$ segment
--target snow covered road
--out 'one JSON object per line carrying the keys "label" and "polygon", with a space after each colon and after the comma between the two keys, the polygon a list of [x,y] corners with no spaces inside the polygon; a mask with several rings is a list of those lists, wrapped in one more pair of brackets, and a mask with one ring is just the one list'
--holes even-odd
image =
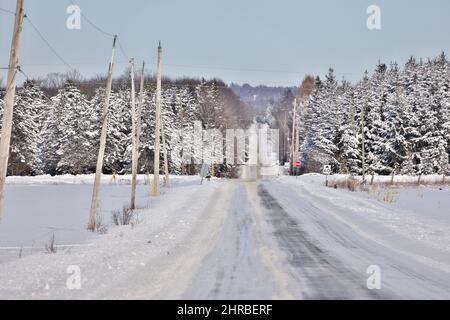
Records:
{"label": "snow covered road", "polygon": [[[308,177],[296,180],[288,177],[258,182],[215,180],[201,186],[195,180],[164,190],[162,196],[150,201],[150,208],[140,211],[140,223],[132,227],[112,228],[108,234],[97,238],[89,247],[76,248],[53,255],[38,254],[0,265],[0,298],[51,299],[314,299],[450,299],[450,244],[445,231],[450,228],[446,220],[437,222],[417,212],[404,211],[373,200],[364,199],[360,194],[326,188],[310,181]],[[80,267],[82,280],[80,290],[69,290],[67,268],[74,265]],[[381,272],[381,289],[369,290],[367,286],[367,268],[377,266]]]}
{"label": "snow covered road", "polygon": [[263,238],[265,234],[261,228],[261,211],[258,203],[254,203],[256,193],[255,184],[241,183],[232,183],[234,190],[228,217],[217,243],[211,253],[203,262],[201,268],[197,273],[188,291],[184,294],[183,298],[190,299],[270,299],[281,296],[279,285],[275,276],[272,272],[276,270],[269,260],[264,258],[265,250]]}
{"label": "snow covered road", "polygon": [[[214,250],[205,260],[184,297],[199,299],[409,299],[448,299],[450,295],[450,261],[446,252],[434,249],[426,244],[388,229],[377,221],[364,219],[350,211],[363,211],[370,205],[382,211],[386,210],[382,204],[360,202],[359,198],[345,192],[315,186],[302,181],[282,179],[260,183],[237,183],[228,220]],[[376,266],[381,272],[381,289],[369,290],[367,286],[368,267]],[[335,199],[338,194],[345,196],[344,206],[339,206]],[[445,245],[443,240],[440,245]]]}
{"label": "snow covered road", "polygon": [[[312,185],[302,182],[290,184],[275,182],[264,184],[259,188],[274,225],[278,225],[286,232],[280,231],[277,236],[280,249],[284,251],[287,262],[284,267],[291,276],[293,290],[300,290],[303,297],[310,299],[322,298],[331,299],[448,299],[450,295],[450,262],[446,253],[437,251],[413,239],[406,239],[402,235],[389,230],[378,222],[354,215],[355,211],[363,211],[370,203],[358,203],[354,196],[342,191],[323,189],[315,189]],[[381,271],[381,290],[368,290],[366,284],[369,275],[366,271],[369,266],[378,266]],[[340,207],[337,199],[337,195],[347,196]]]}

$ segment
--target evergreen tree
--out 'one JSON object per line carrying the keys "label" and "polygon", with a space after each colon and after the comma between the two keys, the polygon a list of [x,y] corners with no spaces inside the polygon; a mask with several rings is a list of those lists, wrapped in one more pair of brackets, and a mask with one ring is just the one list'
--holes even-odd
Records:
{"label": "evergreen tree", "polygon": [[23,87],[19,89],[17,93],[14,107],[12,133],[11,138],[11,149],[9,159],[8,174],[15,175],[33,175],[41,173],[41,161],[39,147],[39,143],[41,127],[41,115],[46,113],[47,109],[47,101],[43,93],[33,81],[26,81]]}
{"label": "evergreen tree", "polygon": [[145,102],[143,106],[142,114],[141,137],[140,145],[141,151],[141,159],[140,166],[142,171],[149,173],[153,171],[154,152],[155,130],[155,113],[156,109],[155,98],[154,90],[153,89],[145,93]]}
{"label": "evergreen tree", "polygon": [[113,92],[111,98],[110,111],[108,115],[108,124],[107,141],[105,153],[105,171],[119,173],[131,173],[132,149],[132,130],[131,107],[131,90],[125,87]]}
{"label": "evergreen tree", "polygon": [[62,113],[60,127],[63,133],[59,140],[60,145],[57,152],[60,156],[56,169],[60,173],[78,174],[79,173],[90,173],[95,172],[96,158],[92,157],[95,153],[94,146],[99,137],[97,128],[99,119],[95,109],[91,108],[87,99],[73,83],[67,82],[62,96],[57,107],[63,111]]}
{"label": "evergreen tree", "polygon": [[337,143],[338,138],[337,134],[340,122],[339,118],[337,115],[339,108],[337,98],[338,86],[333,69],[330,69],[322,86],[320,91],[316,91],[316,95],[313,103],[314,117],[317,117],[313,126],[313,131],[312,142],[315,150],[319,157],[319,161],[323,164],[332,164],[334,167],[339,165],[336,155],[338,150]]}
{"label": "evergreen tree", "polygon": [[[47,173],[54,175],[64,173],[59,170],[58,166],[62,158],[63,154],[62,152],[66,149],[63,143],[67,128],[68,129],[64,120],[67,120],[64,113],[69,112],[69,109],[76,101],[72,99],[75,97],[72,91],[76,90],[75,86],[69,81],[65,83],[64,88],[59,90],[57,95],[53,97],[48,116],[44,122],[42,132],[41,134],[40,147],[43,165],[43,170]],[[75,96],[79,97],[79,92],[75,92]]]}
{"label": "evergreen tree", "polygon": [[383,113],[383,137],[384,141],[380,146],[379,150],[381,154],[380,159],[381,163],[379,167],[384,169],[380,173],[388,174],[390,172],[403,167],[409,147],[408,142],[405,138],[405,121],[407,120],[406,111],[406,100],[403,88],[401,86],[398,67],[397,64],[392,64],[388,74],[387,84],[386,103]]}
{"label": "evergreen tree", "polygon": [[342,120],[338,130],[338,141],[337,146],[339,155],[338,160],[340,164],[340,172],[355,174],[359,174],[361,171],[360,169],[361,159],[359,143],[359,127],[356,121],[355,91],[351,88],[345,88],[345,92],[342,94],[341,99]]}

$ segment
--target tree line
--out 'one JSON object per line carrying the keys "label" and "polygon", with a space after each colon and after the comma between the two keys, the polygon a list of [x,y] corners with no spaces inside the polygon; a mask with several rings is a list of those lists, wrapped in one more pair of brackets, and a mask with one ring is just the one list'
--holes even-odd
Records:
{"label": "tree line", "polygon": [[[103,77],[84,79],[77,72],[69,74],[55,74],[44,79],[27,80],[17,91],[14,108],[12,139],[8,170],[8,175],[71,174],[87,174],[95,172],[96,158],[99,146],[99,140],[105,91]],[[193,128],[194,121],[201,121],[204,129],[218,129],[223,131],[227,128],[251,124],[253,117],[253,111],[238,99],[222,80],[187,79],[164,79],[162,97],[162,119],[169,157],[169,168],[171,173],[196,174],[199,167],[186,160],[183,156],[179,141],[173,141],[176,130]],[[104,173],[113,173],[122,174],[131,172],[132,135],[131,96],[130,81],[126,74],[114,80],[108,117],[108,133],[104,164]],[[155,102],[156,80],[150,74],[146,79],[146,86],[141,123],[139,173],[153,173],[155,126]],[[219,174],[224,174],[229,168],[223,167],[215,171]],[[0,111],[3,110],[3,92],[0,96]]]}
{"label": "tree line", "polygon": [[[321,171],[323,165],[332,164],[334,172],[355,174],[370,173],[383,175],[394,174],[418,175],[425,174],[446,174],[449,170],[450,136],[450,63],[444,52],[437,57],[424,61],[411,57],[402,69],[396,62],[388,64],[379,63],[371,76],[367,71],[356,85],[346,81],[338,81],[332,68],[323,80],[316,76],[313,90],[307,99],[300,99],[299,118],[298,128],[301,142],[299,149],[301,159],[307,171]],[[264,119],[269,123],[282,129],[288,141],[292,122],[292,104],[297,95],[288,90],[281,101],[268,107]]]}

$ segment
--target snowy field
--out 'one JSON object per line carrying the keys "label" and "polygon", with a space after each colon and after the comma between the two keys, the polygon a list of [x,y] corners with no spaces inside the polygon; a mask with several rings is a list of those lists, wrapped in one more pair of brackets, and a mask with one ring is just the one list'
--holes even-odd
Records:
{"label": "snowy field", "polygon": [[[50,239],[54,234],[57,246],[70,247],[81,245],[88,245],[98,234],[85,231],[89,215],[94,175],[76,176],[66,175],[57,177],[46,176],[30,177],[8,177],[7,183],[3,221],[0,225],[0,263],[17,257],[37,252],[45,251],[45,247],[50,243]],[[102,181],[99,210],[98,214],[103,224],[109,225],[111,221],[111,215],[113,211],[118,210],[129,203],[131,188],[130,184],[131,176],[119,176],[113,181],[112,176],[103,175]],[[146,208],[150,205],[148,177],[143,175],[138,177],[137,196],[137,206]],[[177,185],[199,182],[199,177],[180,177],[172,176],[171,183]]]}
{"label": "snowy field", "polygon": [[[223,209],[229,204],[227,185],[217,180],[200,185],[199,177],[178,177],[173,179],[171,188],[162,190],[160,197],[150,199],[147,208],[137,211],[139,223],[134,226],[111,227],[106,235],[99,235],[86,246],[66,248],[60,248],[56,254],[48,254],[41,250],[21,259],[14,259],[0,265],[0,298],[12,299],[55,298],[131,298],[135,297],[144,298],[174,296],[181,293],[187,284],[185,283],[196,269],[199,262],[206,254],[209,247],[214,243],[213,238],[219,230],[225,215]],[[69,291],[66,286],[67,268],[74,265],[80,267],[83,275],[81,291]],[[112,191],[106,194],[111,198],[118,195],[126,202],[127,188],[125,179],[125,185],[118,186],[116,191],[112,193],[113,187],[102,189]],[[78,210],[82,217],[78,226],[80,230],[84,225],[86,217],[84,210]],[[147,281],[133,277],[136,272],[142,277],[155,277],[155,280]],[[146,193],[148,186],[141,186],[139,195],[142,199]],[[140,286],[147,286],[144,292],[140,291]],[[73,199],[71,203],[76,204],[78,199]],[[84,186],[90,191],[90,184]],[[121,205],[121,200],[117,200],[117,204]],[[186,250],[188,244],[190,250]],[[192,255],[191,250],[196,253]]]}

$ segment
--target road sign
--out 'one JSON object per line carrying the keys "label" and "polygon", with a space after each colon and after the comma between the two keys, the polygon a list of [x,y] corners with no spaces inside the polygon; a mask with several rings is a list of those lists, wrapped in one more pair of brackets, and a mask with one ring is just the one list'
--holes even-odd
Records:
{"label": "road sign", "polygon": [[298,161],[295,163],[295,167],[297,168],[301,168],[301,163],[302,162]]}
{"label": "road sign", "polygon": [[325,165],[323,170],[323,174],[326,175],[331,175],[332,171],[331,169],[331,165]]}

